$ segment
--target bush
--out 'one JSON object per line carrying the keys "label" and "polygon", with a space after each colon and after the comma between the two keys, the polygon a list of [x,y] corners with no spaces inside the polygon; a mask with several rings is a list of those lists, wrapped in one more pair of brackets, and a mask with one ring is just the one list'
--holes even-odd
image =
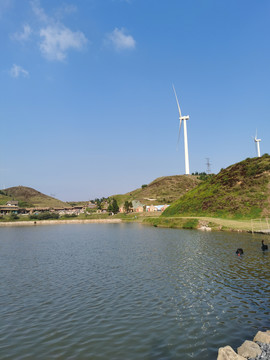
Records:
{"label": "bush", "polygon": [[45,212],[43,213],[42,213],[31,215],[28,217],[32,220],[42,220],[55,219],[59,219],[59,214],[57,213],[49,212]]}
{"label": "bush", "polygon": [[62,217],[69,218],[73,218],[77,217],[77,215],[73,213],[71,214],[66,214]]}
{"label": "bush", "polygon": [[97,208],[86,208],[85,212],[86,210],[86,213],[96,213],[97,212]]}
{"label": "bush", "polygon": [[187,221],[183,224],[183,229],[196,229],[198,225],[198,219],[191,219]]}
{"label": "bush", "polygon": [[16,214],[12,214],[14,213],[10,214],[9,218],[11,221],[19,219],[19,216]]}
{"label": "bush", "polygon": [[18,206],[21,208],[29,208],[34,207],[34,205],[25,201],[20,201],[19,199]]}

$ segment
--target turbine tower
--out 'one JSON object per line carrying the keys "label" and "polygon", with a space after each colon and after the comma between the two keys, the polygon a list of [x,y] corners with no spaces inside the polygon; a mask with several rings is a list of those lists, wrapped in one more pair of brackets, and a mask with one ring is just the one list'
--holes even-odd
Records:
{"label": "turbine tower", "polygon": [[181,127],[183,120],[184,134],[184,140],[185,158],[185,174],[188,175],[190,174],[189,167],[189,161],[188,148],[187,129],[186,121],[189,120],[189,115],[185,116],[182,116],[180,107],[176,93],[174,86],[173,84],[173,88],[176,99],[177,104],[179,113],[179,123],[178,142],[176,143],[179,143]]}
{"label": "turbine tower", "polygon": [[260,150],[260,143],[261,139],[258,139],[257,136],[257,129],[256,131],[256,135],[254,139],[255,142],[257,146],[257,156],[260,157],[261,157]]}

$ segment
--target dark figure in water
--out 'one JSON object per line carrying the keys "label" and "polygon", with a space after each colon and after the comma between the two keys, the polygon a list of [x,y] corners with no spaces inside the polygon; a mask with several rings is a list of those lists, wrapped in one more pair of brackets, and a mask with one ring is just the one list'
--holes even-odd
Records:
{"label": "dark figure in water", "polygon": [[268,250],[268,245],[266,245],[264,244],[264,240],[262,240],[262,246],[261,247],[262,251]]}
{"label": "dark figure in water", "polygon": [[238,248],[236,252],[237,255],[239,256],[244,254],[243,249],[242,248]]}

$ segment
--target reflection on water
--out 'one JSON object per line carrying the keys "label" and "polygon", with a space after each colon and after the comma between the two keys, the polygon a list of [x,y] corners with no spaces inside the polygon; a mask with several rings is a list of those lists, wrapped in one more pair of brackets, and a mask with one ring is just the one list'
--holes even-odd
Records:
{"label": "reflection on water", "polygon": [[[0,359],[7,359],[135,359],[215,359],[219,347],[229,344],[235,348],[246,339],[251,339],[258,330],[270,328],[269,315],[270,252],[262,253],[260,246],[262,237],[245,234],[213,233],[144,227],[136,224],[86,224],[82,225],[63,225],[40,227],[0,229],[0,320]],[[238,247],[244,248],[244,255],[239,257],[234,254]]]}

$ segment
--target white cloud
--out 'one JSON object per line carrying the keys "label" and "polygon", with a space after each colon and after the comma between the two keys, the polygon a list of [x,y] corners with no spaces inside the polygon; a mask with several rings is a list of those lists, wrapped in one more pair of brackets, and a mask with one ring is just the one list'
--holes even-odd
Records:
{"label": "white cloud", "polygon": [[40,1],[38,0],[33,0],[29,3],[31,3],[32,9],[34,13],[40,21],[44,22],[48,22],[49,20],[49,19],[44,10],[40,5]]}
{"label": "white cloud", "polygon": [[49,60],[64,61],[67,55],[67,51],[71,49],[81,50],[87,42],[87,40],[83,33],[79,31],[73,32],[62,24],[56,24],[54,25],[50,25],[40,30],[40,37],[44,39],[42,41],[40,44],[40,49],[43,55]]}
{"label": "white cloud", "polygon": [[[32,29],[29,24],[25,24],[22,31],[15,32],[11,37],[14,40],[22,42],[29,40],[31,35],[33,40],[38,40],[39,49],[44,57],[51,61],[63,61],[66,59],[68,51],[73,50],[81,50],[87,42],[87,39],[81,31],[73,31],[64,25],[59,19],[66,14],[70,14],[77,11],[77,7],[73,5],[63,5],[57,9],[53,16],[48,16],[40,4],[40,0],[30,0],[31,7],[36,19],[37,24]],[[10,71],[11,76],[16,77],[29,75],[27,71],[17,65],[13,65],[13,67]],[[4,1],[7,5],[11,0],[0,0],[0,11],[1,9],[1,1]]]}
{"label": "white cloud", "polygon": [[60,20],[65,14],[73,13],[77,11],[77,7],[73,5],[63,5],[55,11],[54,16],[48,16],[40,4],[40,0],[31,0],[32,9],[38,21],[43,24],[39,30],[38,34],[41,40],[39,44],[40,50],[44,57],[51,61],[64,61],[66,58],[69,50],[81,50],[87,42],[87,39],[81,31],[73,31],[66,27]]}
{"label": "white cloud", "polygon": [[24,69],[20,66],[15,64],[14,63],[10,71],[10,75],[15,78],[18,78],[20,76],[27,77],[29,76],[29,72]]}
{"label": "white cloud", "polygon": [[131,50],[135,48],[136,44],[136,42],[132,36],[126,34],[126,30],[122,28],[122,29],[115,28],[111,33],[107,35],[107,41],[108,41],[114,46],[116,50],[122,50],[131,49]]}
{"label": "white cloud", "polygon": [[68,4],[70,5],[66,5],[63,7],[65,12],[70,13],[78,12],[77,11],[77,7],[74,5],[72,5]]}
{"label": "white cloud", "polygon": [[12,38],[18,41],[27,41],[29,38],[32,32],[32,31],[31,27],[27,24],[23,26],[23,30],[22,32],[18,32],[12,35]]}
{"label": "white cloud", "polygon": [[78,9],[77,8],[75,5],[70,5],[64,4],[66,5],[61,5],[63,6],[59,8],[57,12],[58,15],[62,16],[66,14],[69,14],[76,13]]}

